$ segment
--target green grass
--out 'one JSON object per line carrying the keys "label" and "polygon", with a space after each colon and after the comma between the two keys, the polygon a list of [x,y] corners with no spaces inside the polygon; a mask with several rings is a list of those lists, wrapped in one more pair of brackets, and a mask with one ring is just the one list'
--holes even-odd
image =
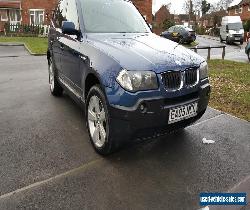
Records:
{"label": "green grass", "polygon": [[183,46],[188,47],[194,47],[198,45],[200,43],[196,41],[195,41],[189,44],[183,44]]}
{"label": "green grass", "polygon": [[0,43],[3,42],[12,42],[25,43],[26,45],[32,53],[37,54],[45,54],[47,51],[48,44],[48,40],[47,38],[31,37],[0,37]]}
{"label": "green grass", "polygon": [[210,81],[212,86],[212,90],[210,102],[210,106],[220,110],[234,115],[245,120],[250,121],[250,64],[238,62],[217,60],[209,60],[209,65],[210,73],[209,71]]}

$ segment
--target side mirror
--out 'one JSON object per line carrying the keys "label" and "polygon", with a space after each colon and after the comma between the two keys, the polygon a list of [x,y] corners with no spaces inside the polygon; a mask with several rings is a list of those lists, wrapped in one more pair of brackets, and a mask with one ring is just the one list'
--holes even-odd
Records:
{"label": "side mirror", "polygon": [[73,22],[67,21],[63,21],[62,24],[62,33],[65,34],[70,35],[74,35],[79,36],[80,32],[79,31],[75,29],[75,24]]}

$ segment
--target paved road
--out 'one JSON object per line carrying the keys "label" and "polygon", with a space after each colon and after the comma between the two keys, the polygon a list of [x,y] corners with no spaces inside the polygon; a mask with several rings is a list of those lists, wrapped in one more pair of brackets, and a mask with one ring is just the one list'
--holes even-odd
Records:
{"label": "paved road", "polygon": [[[245,43],[242,45],[235,43],[237,44],[227,45],[226,46],[226,54],[225,59],[229,60],[245,62],[248,62],[248,59],[246,54],[245,53],[245,49],[246,43]],[[199,41],[199,46],[210,46],[222,45],[222,43],[220,43],[219,38],[212,37],[206,36],[198,36],[197,39],[198,43]],[[212,49],[211,52],[211,58],[217,58],[221,59],[222,57],[222,49]],[[207,57],[207,50],[198,50],[198,54],[199,54],[205,58]]]}
{"label": "paved road", "polygon": [[[26,56],[1,58],[2,51],[0,51],[0,203],[0,209],[129,209],[183,209],[188,210],[200,208],[198,204],[198,196],[200,192],[208,191],[217,192],[229,190],[250,175],[250,125],[246,122],[209,108],[204,117],[196,124],[187,128],[182,132],[134,145],[106,158],[98,156],[93,150],[88,139],[84,123],[84,116],[82,110],[66,95],[60,98],[52,97],[49,92],[46,58]],[[206,145],[201,142],[203,137],[215,140],[215,144]]]}

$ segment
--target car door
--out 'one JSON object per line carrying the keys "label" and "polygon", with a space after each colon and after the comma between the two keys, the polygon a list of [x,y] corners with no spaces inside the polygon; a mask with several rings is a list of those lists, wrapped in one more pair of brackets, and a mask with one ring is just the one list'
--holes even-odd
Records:
{"label": "car door", "polygon": [[63,73],[62,72],[61,58],[63,54],[62,47],[61,49],[60,41],[62,36],[62,32],[61,28],[62,24],[62,21],[64,21],[66,16],[66,0],[62,0],[61,2],[57,4],[56,9],[55,7],[53,18],[51,24],[49,39],[49,46],[52,53],[53,51],[53,61],[55,66],[58,71],[59,75]]}
{"label": "car door", "polygon": [[[80,84],[81,76],[79,75],[80,69],[80,64],[81,56],[79,52],[80,44],[80,38],[75,35],[71,35],[63,34],[59,41],[60,42],[60,46],[63,52],[62,60],[61,65],[62,63],[62,68],[63,74],[65,78],[64,79],[70,87],[74,92],[74,93],[78,95],[82,95],[82,89]],[[76,29],[80,31],[79,20],[76,2],[75,0],[68,0],[67,3],[66,21],[69,21],[74,23]]]}

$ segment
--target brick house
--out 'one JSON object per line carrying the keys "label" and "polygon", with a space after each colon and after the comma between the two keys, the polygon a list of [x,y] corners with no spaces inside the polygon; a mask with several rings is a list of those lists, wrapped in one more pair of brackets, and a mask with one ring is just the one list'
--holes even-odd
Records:
{"label": "brick house", "polygon": [[228,15],[226,11],[225,10],[221,10],[219,11],[213,12],[209,14],[203,15],[199,20],[199,25],[200,25],[206,28],[210,28],[217,27],[221,25],[222,17],[223,17]]}
{"label": "brick house", "polygon": [[153,20],[154,31],[156,34],[160,34],[163,30],[163,25],[165,20],[170,20],[174,21],[174,15],[170,13],[169,9],[167,5],[162,5],[160,9],[155,13]]}
{"label": "brick house", "polygon": [[52,16],[57,0],[0,0],[0,31],[3,31],[4,24],[8,22],[11,24],[16,24],[20,23],[24,24],[45,25],[49,24],[49,18]]}
{"label": "brick house", "polygon": [[249,20],[250,20],[250,0],[243,0],[238,4],[234,5],[230,5],[230,7],[228,9],[228,15],[231,16],[240,16],[243,22]]}
{"label": "brick house", "polygon": [[[24,24],[45,25],[49,25],[49,20],[53,13],[53,11],[58,0],[0,0],[0,32],[3,31],[4,24],[8,22],[12,24],[16,24],[20,23]],[[132,0],[132,1],[147,21],[148,23],[152,24],[152,0]]]}
{"label": "brick house", "polygon": [[144,17],[148,23],[152,24],[152,0],[132,0],[132,1],[136,7],[137,7],[140,12]]}

